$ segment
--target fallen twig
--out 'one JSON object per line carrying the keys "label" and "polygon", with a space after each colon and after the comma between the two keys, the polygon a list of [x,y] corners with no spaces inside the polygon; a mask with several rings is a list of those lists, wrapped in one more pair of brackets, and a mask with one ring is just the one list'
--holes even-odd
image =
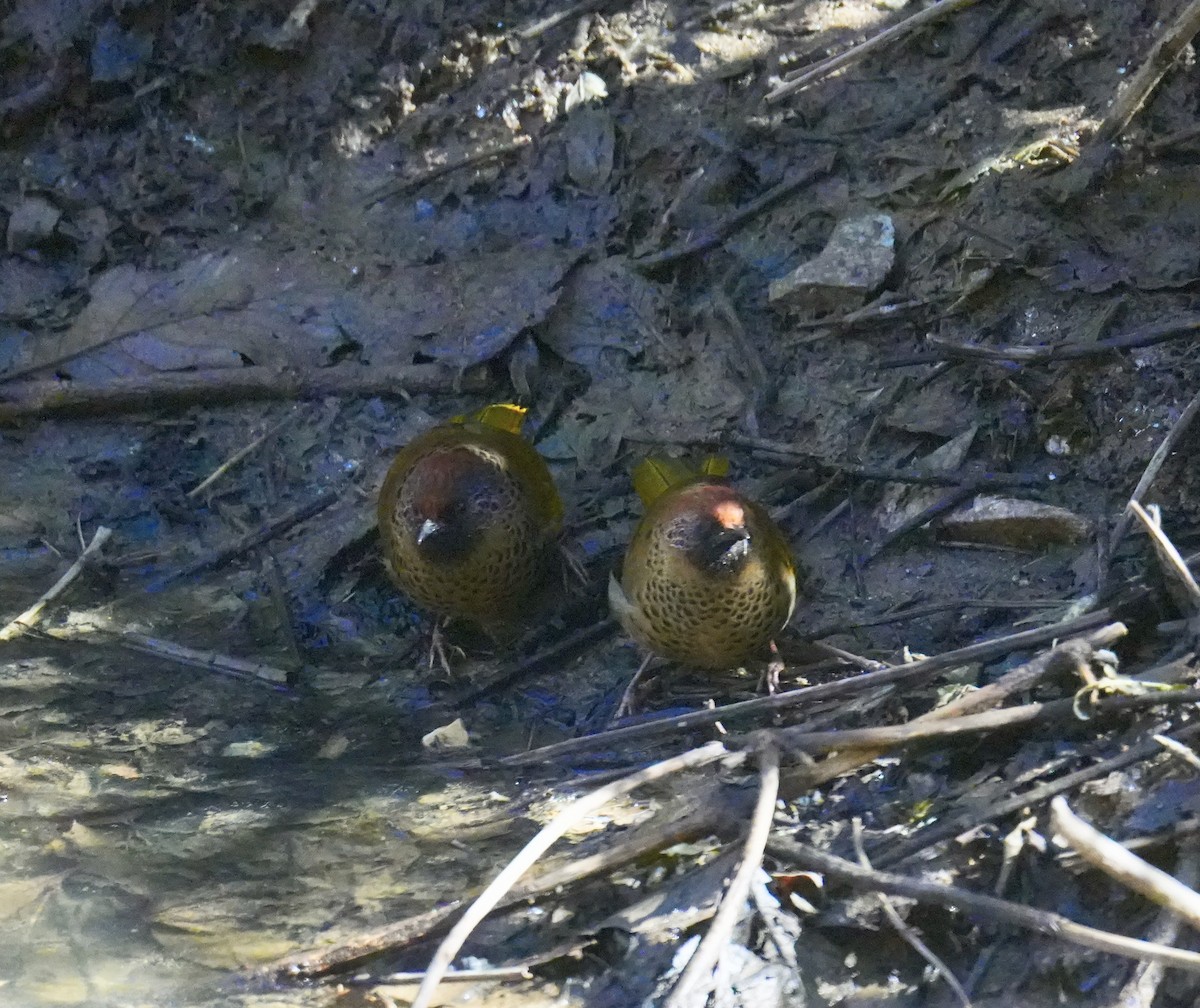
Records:
{"label": "fallen twig", "polygon": [[[929,741],[1007,729],[1030,723],[1073,719],[1075,715],[1075,700],[1069,698],[1050,702],[1037,702],[1009,708],[928,721],[920,717],[901,725],[831,731],[807,731],[789,728],[775,730],[780,746],[788,750],[815,755],[825,753],[851,753],[870,749],[873,754]],[[1200,690],[1181,690],[1172,692],[1106,698],[1095,703],[1097,711],[1112,712],[1169,704],[1194,703],[1200,700]]]}
{"label": "fallen twig", "polygon": [[773,837],[768,844],[768,853],[788,863],[806,866],[856,888],[888,893],[978,914],[1035,931],[1044,935],[1101,951],[1140,960],[1155,961],[1192,972],[1200,972],[1200,954],[1127,937],[1079,924],[1065,917],[953,886],[942,885],[885,872],[867,869],[789,838]]}
{"label": "fallen twig", "polygon": [[1200,928],[1200,894],[1162,870],[1151,865],[1077,816],[1069,807],[1061,794],[1050,802],[1053,828],[1083,859],[1123,885],[1150,900],[1177,913],[1195,928]]}
{"label": "fallen twig", "polygon": [[[523,881],[496,908],[504,909],[632,862],[673,844],[706,836],[739,817],[740,808],[732,808],[714,793],[694,811],[671,821],[640,828],[593,855],[574,859],[561,866],[540,872]],[[274,978],[312,979],[338,970],[371,956],[405,947],[444,930],[465,905],[465,900],[455,900],[446,905],[370,932],[344,939],[335,946],[323,946],[290,955],[261,969],[259,974]]]}
{"label": "fallen twig", "polygon": [[[885,915],[904,941],[912,947],[948,985],[964,1008],[971,1008],[970,998],[958,979],[945,963],[936,955],[901,917],[891,900],[883,892],[877,892],[876,896]],[[852,821],[852,835],[856,856],[861,867],[867,870],[872,870],[872,866],[864,848],[862,838],[862,819],[856,815]]]}
{"label": "fallen twig", "polygon": [[1187,316],[1169,322],[1150,325],[1117,336],[1085,343],[1068,343],[1057,346],[990,346],[956,343],[931,337],[926,339],[926,344],[933,352],[883,360],[877,365],[882,369],[936,363],[948,359],[978,359],[1029,364],[1104,356],[1116,351],[1146,347],[1191,335],[1200,330],[1200,316]]}
{"label": "fallen twig", "polygon": [[624,748],[629,742],[704,727],[736,717],[773,713],[801,704],[851,695],[891,683],[921,681],[941,671],[975,661],[986,661],[1017,651],[1039,646],[1057,638],[1080,633],[1111,622],[1113,613],[1106,608],[1074,619],[972,645],[934,657],[837,681],[788,691],[778,694],[615,729],[554,744],[502,758],[499,763],[506,766],[525,766],[601,748]]}
{"label": "fallen twig", "polygon": [[758,798],[737,868],[728,885],[708,931],[700,942],[664,1004],[664,1008],[686,1008],[711,990],[713,983],[713,971],[747,902],[752,884],[762,865],[762,858],[772,825],[779,784],[779,754],[773,743],[768,742],[757,750],[760,780]]}
{"label": "fallen twig", "polygon": [[[1155,962],[1140,962],[1134,969],[1131,977],[1110,1004],[1115,1008],[1150,1008],[1163,976],[1163,964]],[[1200,877],[1200,849],[1193,838],[1181,846],[1175,875],[1183,885],[1194,887]],[[1147,940],[1164,945],[1171,945],[1177,938],[1181,921],[1180,916],[1169,908],[1163,908],[1149,930]]]}
{"label": "fallen twig", "polygon": [[1108,544],[1108,557],[1112,557],[1116,549],[1127,533],[1133,520],[1133,512],[1129,509],[1133,503],[1142,501],[1166,460],[1175,449],[1200,411],[1200,391],[1189,402],[1172,428],[1156,449],[1137,484],[1131,494],[1126,508],[1114,528]]}
{"label": "fallen twig", "polygon": [[1177,60],[1200,29],[1200,0],[1192,0],[1155,41],[1145,60],[1119,92],[1096,132],[1094,143],[1109,143],[1117,139],[1144,104],[1170,68]]}
{"label": "fallen twig", "polygon": [[639,258],[630,260],[630,265],[644,273],[650,273],[715,247],[741,227],[776,204],[825,174],[832,165],[832,157],[822,159],[819,164],[801,170],[788,177],[732,213],[702,236],[677,246]]}
{"label": "fallen twig", "polygon": [[[1015,794],[990,806],[987,813],[991,819],[999,819],[1028,807],[1035,807],[1060,794],[1134,764],[1153,757],[1161,752],[1158,743],[1149,738],[1116,755],[1054,780]],[[974,808],[965,813],[942,818],[900,842],[890,841],[885,848],[871,854],[876,865],[891,866],[907,860],[936,843],[952,838],[978,825],[980,812]],[[1170,732],[1178,741],[1200,735],[1200,723],[1192,723],[1183,727],[1164,725],[1157,732]],[[1128,702],[1146,698],[1123,697],[1116,700]]]}
{"label": "fallen twig", "polygon": [[[968,730],[991,730],[1004,724],[1007,718],[1015,716],[1009,712],[987,710],[998,705],[1007,697],[1027,689],[1065,661],[1073,666],[1090,661],[1096,649],[1107,647],[1127,633],[1124,624],[1114,623],[1078,638],[1067,640],[1007,673],[997,681],[916,718],[907,724],[893,728],[856,729],[844,732],[843,747],[820,763],[794,767],[786,776],[787,793],[795,794],[850,773],[886,753],[897,739],[911,739],[913,734],[926,730],[936,733],[949,727],[949,735],[964,727]],[[883,739],[894,733],[890,740],[873,748],[868,741],[862,748],[850,749],[846,744],[848,738],[860,732]],[[1016,716],[1029,718],[1041,712],[1037,711]],[[779,734],[786,739],[789,729],[781,729]]]}
{"label": "fallen twig", "polygon": [[229,546],[220,549],[160,578],[151,586],[151,590],[160,590],[175,581],[193,576],[202,572],[221,567],[237,557],[275,538],[300,523],[314,516],[332,505],[338,499],[338,491],[327,489],[308,502],[293,509],[259,529],[246,534]]}
{"label": "fallen twig", "polygon": [[64,628],[45,629],[39,632],[55,639],[92,645],[113,645],[178,664],[282,690],[289,681],[289,674],[284,670],[265,663],[245,660],[213,651],[195,649],[164,639],[149,636],[128,628],[115,629],[78,624]]}
{"label": "fallen twig", "polygon": [[529,40],[537,37],[556,26],[563,21],[579,15],[589,13],[604,4],[605,0],[581,0],[581,1],[545,17],[515,32],[516,37],[523,40]]}
{"label": "fallen twig", "polygon": [[465,391],[482,387],[484,378],[474,373],[460,376],[456,371],[436,364],[416,364],[399,369],[341,363],[333,367],[308,369],[257,366],[160,373],[94,382],[81,380],[17,380],[0,383],[0,424],[11,424],[27,418],[55,415],[80,415],[232,403],[253,400],[312,400],[330,397],[380,397],[404,399],[415,392],[446,392],[460,384]]}
{"label": "fallen twig", "polygon": [[978,0],[940,0],[930,6],[881,31],[874,36],[837,55],[805,68],[789,73],[783,82],[765,95],[765,102],[776,102],[816,81],[827,77],[838,70],[860,60],[869,54],[894,42],[915,30],[940,18],[974,4]]}
{"label": "fallen twig", "polygon": [[475,166],[518,151],[532,143],[532,137],[523,134],[517,136],[511,141],[478,150],[452,161],[426,169],[406,178],[389,181],[380,185],[368,195],[364,202],[364,207],[369,208],[389,198],[410,191],[436,179],[464,168]]}
{"label": "fallen twig", "polygon": [[69,585],[79,576],[89,560],[96,555],[112,535],[112,529],[99,525],[90,542],[71,566],[33,605],[16,617],[0,630],[0,642],[10,641],[22,635],[37,625],[41,618],[46,606],[64,592]]}
{"label": "fallen twig", "polygon": [[293,417],[288,417],[273,426],[234,453],[224,462],[219,465],[211,474],[185,494],[186,498],[193,499],[201,494],[210,487],[225,474],[255,451],[271,437],[293,421]]}
{"label": "fallen twig", "polygon": [[475,900],[438,947],[410,1008],[428,1008],[438,985],[469,935],[495,907],[504,895],[550,846],[582,819],[592,814],[610,801],[652,782],[686,770],[722,761],[734,766],[744,760],[745,753],[730,753],[718,742],[711,743],[649,766],[585,795],[566,808],[531,839]]}
{"label": "fallen twig", "polygon": [[1143,508],[1139,501],[1133,500],[1128,504],[1128,510],[1134,514],[1143,525],[1151,539],[1166,573],[1172,576],[1174,581],[1179,584],[1190,602],[1194,613],[1200,609],[1200,588],[1178,550],[1162,528],[1161,513],[1156,505],[1150,505],[1149,509]]}

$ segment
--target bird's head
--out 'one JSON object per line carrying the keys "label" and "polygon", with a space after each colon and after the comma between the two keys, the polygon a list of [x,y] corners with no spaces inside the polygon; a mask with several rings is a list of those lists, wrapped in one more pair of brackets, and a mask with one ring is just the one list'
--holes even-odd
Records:
{"label": "bird's head", "polygon": [[745,563],[752,545],[751,533],[747,526],[746,507],[737,493],[725,485],[701,483],[686,488],[675,498],[675,515],[668,521],[668,536],[672,547],[682,550],[694,566],[714,574],[733,573]]}
{"label": "bird's head", "polygon": [[465,447],[435,453],[421,460],[414,468],[412,475],[412,508],[408,523],[417,549],[430,560],[436,562],[451,562],[461,559],[470,551],[480,530],[490,514],[495,514],[499,471],[488,459]]}

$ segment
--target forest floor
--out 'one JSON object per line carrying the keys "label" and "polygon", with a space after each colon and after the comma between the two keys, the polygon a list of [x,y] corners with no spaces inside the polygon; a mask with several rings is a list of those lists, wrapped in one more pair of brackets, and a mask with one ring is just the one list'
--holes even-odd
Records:
{"label": "forest floor", "polygon": [[[1189,683],[1193,599],[1164,568],[1125,503],[1200,386],[1193,313],[1200,276],[1200,99],[1191,47],[1126,117],[1120,102],[1188,3],[967,2],[800,88],[784,81],[915,13],[903,0],[768,3],[379,0],[173,4],[16,0],[0,27],[0,592],[0,625],[37,600],[103,526],[112,536],[34,630],[0,642],[0,999],[15,1006],[386,1004],[409,989],[380,977],[427,963],[433,927],[347,972],[302,986],[252,970],[311,946],[333,947],[476,890],[584,784],[750,727],[899,725],[1009,673],[1051,645],[1054,633],[861,696],[620,741],[519,768],[497,759],[604,730],[641,656],[603,617],[606,583],[640,514],[628,472],[647,451],[725,454],[738,485],[773,508],[807,571],[801,604],[781,641],[785,690],[842,681],[873,662],[900,663],[1101,611],[1128,627],[1111,657],[1097,643],[1082,662]],[[785,786],[766,865],[784,912],[745,915],[729,946],[741,955],[725,1004],[950,1005],[958,1002],[867,896],[786,855],[793,840],[851,859],[856,817],[877,866],[978,890],[1138,938],[1165,933],[1157,909],[1051,845],[1045,785],[1100,766],[1064,795],[1097,828],[1119,839],[1158,837],[1148,856],[1179,877],[1195,871],[1200,782],[1187,762],[1145,742],[1193,723],[1179,702],[869,752],[837,773]],[[458,653],[449,675],[424,663],[431,624],[387,580],[374,530],[374,498],[395,449],[436,422],[495,401],[519,401],[566,500],[567,543],[588,569],[588,584],[548,593],[513,650],[450,628]],[[491,920],[467,951],[494,964],[535,963],[526,979],[478,979],[474,1003],[636,1005],[660,991],[683,936],[702,931],[738,843],[700,810],[747,818],[745,772],[729,765],[717,798],[711,772],[683,776],[606,808],[556,865],[661,828],[659,847]],[[965,913],[901,899],[901,913],[983,1005],[1112,1005],[1136,963]],[[1183,434],[1140,495],[1185,556],[1200,537],[1195,436]],[[643,714],[679,713],[760,696],[761,667],[715,676],[664,670],[639,695]],[[1196,972],[1137,978],[1143,1005],[1193,1004]],[[1079,678],[1058,668],[1016,701],[1070,699]],[[435,749],[422,740],[461,717],[471,749]]]}

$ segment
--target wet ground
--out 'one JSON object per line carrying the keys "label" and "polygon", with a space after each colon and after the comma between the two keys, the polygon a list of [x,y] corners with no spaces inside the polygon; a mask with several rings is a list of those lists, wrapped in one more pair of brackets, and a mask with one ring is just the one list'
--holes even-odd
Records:
{"label": "wet ground", "polygon": [[[256,987],[238,970],[417,913],[478,886],[601,760],[529,777],[480,768],[477,761],[604,727],[639,659],[629,642],[604,628],[531,664],[604,614],[604,585],[639,514],[628,469],[650,449],[724,452],[739,484],[773,507],[809,571],[806,592],[782,649],[793,668],[811,663],[810,636],[872,658],[938,652],[1063,615],[1075,600],[1151,569],[1144,538],[1128,537],[1110,554],[1110,531],[1152,453],[1198,387],[1192,331],[1138,340],[1192,310],[1200,267],[1194,74],[1170,71],[1102,167],[1075,161],[1175,10],[1170,4],[976,3],[802,91],[769,100],[782,75],[842,50],[913,11],[901,2],[748,4],[328,3],[159,5],[17,0],[0,33],[0,220],[7,221],[0,288],[0,623],[32,604],[103,525],[114,537],[35,633],[0,645],[0,1000],[15,1005],[352,1004],[366,992]],[[448,675],[424,662],[430,625],[386,580],[374,534],[373,499],[395,449],[439,419],[510,398],[530,406],[529,427],[565,496],[569,546],[586,562],[589,584],[548,591],[513,650],[452,629],[464,653]],[[888,542],[888,531],[933,503],[999,483],[998,495],[1064,509],[981,547],[969,522],[934,524]],[[1194,437],[1168,458],[1150,494],[1181,550],[1195,545]],[[681,672],[650,684],[646,708],[687,708],[755,696],[760,669],[712,679]],[[528,985],[524,997],[618,1002],[560,974]],[[462,757],[430,752],[422,737],[461,716],[475,749]],[[842,268],[780,296],[778,283],[842,242]],[[837,1003],[841,951],[834,941],[810,996]],[[516,959],[554,937],[526,923],[505,936]],[[1020,361],[982,348],[1088,348],[1059,359]],[[878,476],[944,466],[949,489]],[[658,794],[615,815],[667,814],[671,796]],[[1071,1003],[1100,1003],[1075,976],[1062,987]],[[971,770],[932,764],[921,771],[959,784]],[[854,974],[866,985],[892,973],[882,958]],[[851,241],[844,226],[867,219],[880,230]],[[1031,1000],[1060,982],[1034,970]]]}

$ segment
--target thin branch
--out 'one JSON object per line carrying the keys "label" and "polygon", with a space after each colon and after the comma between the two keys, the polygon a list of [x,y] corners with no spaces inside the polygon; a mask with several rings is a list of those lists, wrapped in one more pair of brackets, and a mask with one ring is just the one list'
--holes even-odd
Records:
{"label": "thin branch", "polygon": [[701,747],[652,765],[592,792],[575,801],[538,832],[492,881],[472,904],[439,946],[412,1003],[411,1008],[429,1008],[437,987],[467,938],[519,879],[553,843],[582,820],[597,811],[609,802],[647,784],[686,770],[722,761],[735,765],[746,757],[743,753],[731,754],[718,742],[711,742]]}
{"label": "thin branch", "polygon": [[839,733],[850,737],[861,732],[885,738],[889,732],[895,733],[893,739],[874,748],[868,746],[851,750],[846,745],[820,763],[796,767],[789,772],[786,781],[788,794],[795,794],[852,772],[887,752],[896,739],[912,738],[912,733],[927,730],[937,734],[946,729],[951,735],[964,726],[969,730],[989,730],[1005,723],[1014,714],[1006,711],[987,711],[1014,693],[1026,690],[1063,662],[1076,666],[1087,663],[1096,649],[1107,647],[1128,633],[1123,623],[1113,623],[1082,637],[1066,641],[1007,673],[994,683],[966,694],[957,700],[924,714],[897,728],[858,729]]}
{"label": "thin branch", "polygon": [[879,363],[880,369],[935,363],[950,359],[978,359],[1027,364],[1082,359],[1107,355],[1116,351],[1141,348],[1192,335],[1200,328],[1200,316],[1185,316],[1168,322],[1149,325],[1121,335],[1084,343],[1068,343],[1058,346],[990,346],[956,343],[935,338],[927,338],[926,343],[934,352],[884,360]]}
{"label": "thin branch", "polygon": [[677,246],[639,258],[630,260],[630,265],[644,273],[651,273],[682,260],[709,250],[719,245],[728,237],[750,221],[828,172],[833,160],[826,158],[817,165],[803,169],[789,176],[759,196],[730,214],[702,236]]}
{"label": "thin branch", "polygon": [[[988,807],[989,819],[997,820],[1028,807],[1035,807],[1062,793],[1070,791],[1090,781],[1101,779],[1116,771],[1154,757],[1161,752],[1160,745],[1151,738],[1110,757],[1054,780],[1014,794],[1011,798],[1003,799]],[[901,863],[939,842],[952,838],[979,824],[979,810],[973,808],[966,812],[940,819],[901,842],[890,841],[886,848],[872,855],[876,864],[888,866]],[[1160,733],[1169,731],[1178,741],[1200,736],[1200,722],[1194,722],[1182,727],[1166,725],[1159,729]],[[1129,697],[1120,699],[1125,701],[1145,699]]]}
{"label": "thin branch", "polygon": [[104,526],[99,526],[93,536],[92,540],[68,569],[33,605],[16,617],[0,630],[0,642],[10,641],[22,635],[37,625],[47,605],[61,595],[80,574],[88,562],[100,551],[112,534],[112,529]]}
{"label": "thin branch", "polygon": [[[1036,702],[1020,706],[926,722],[923,716],[901,725],[831,731],[806,731],[795,728],[773,729],[781,747],[787,750],[815,755],[825,753],[854,753],[869,749],[872,755],[937,739],[949,739],[959,736],[999,731],[1024,725],[1076,719],[1076,700],[1070,698],[1049,702]],[[1106,713],[1166,705],[1200,702],[1200,690],[1181,690],[1141,695],[1106,697],[1096,702],[1095,711]]]}
{"label": "thin branch", "polygon": [[426,169],[409,177],[385,182],[372,191],[364,201],[364,207],[369,208],[389,198],[405,193],[446,175],[467,167],[475,166],[508,155],[524,148],[532,143],[532,138],[522,133],[509,142],[477,150],[452,161]]}
{"label": "thin branch", "polygon": [[1137,484],[1131,494],[1126,508],[1114,529],[1108,545],[1108,555],[1111,557],[1129,529],[1132,522],[1132,513],[1128,507],[1135,502],[1142,502],[1166,460],[1179,443],[1200,411],[1200,391],[1189,402],[1170,431],[1156,449]]}
{"label": "thin branch", "polygon": [[[949,986],[964,1008],[971,1008],[970,998],[958,979],[945,963],[936,955],[901,917],[891,900],[880,891],[876,896],[886,916],[905,942],[911,946]],[[863,845],[862,834],[862,819],[856,815],[852,821],[852,837],[857,858],[861,867],[869,871],[872,867]]]}
{"label": "thin branch", "polygon": [[94,646],[113,645],[134,652],[147,655],[187,667],[191,667],[241,680],[269,686],[280,691],[285,690],[290,675],[284,670],[266,663],[247,660],[209,650],[194,649],[165,639],[148,636],[130,628],[111,628],[76,624],[69,627],[41,630],[43,634],[54,639]]}
{"label": "thin branch", "polygon": [[1096,133],[1095,142],[1108,143],[1117,139],[1144,104],[1170,68],[1177,60],[1200,29],[1200,0],[1192,0],[1156,40],[1145,60],[1119,93]]}
{"label": "thin branch", "polygon": [[[630,863],[677,843],[697,839],[718,831],[718,827],[741,814],[741,806],[731,807],[714,788],[701,797],[700,806],[692,812],[658,825],[643,827],[592,855],[573,859],[561,866],[539,872],[518,885],[496,909],[503,909]],[[344,940],[332,947],[325,945],[290,955],[260,969],[261,975],[278,979],[311,979],[328,974],[368,957],[406,947],[445,929],[465,904],[461,899],[447,905]]]}
{"label": "thin branch", "polygon": [[752,884],[761,868],[764,850],[771,830],[779,786],[779,756],[777,748],[768,742],[757,752],[760,778],[758,798],[737,868],[727,887],[708,931],[691,957],[665,1003],[663,1008],[685,1008],[712,989],[713,971],[748,900]]}
{"label": "thin branch", "polygon": [[[1142,962],[1135,967],[1132,975],[1111,1004],[1112,1008],[1150,1008],[1163,977],[1163,967],[1161,963]],[[1194,887],[1200,877],[1200,851],[1194,838],[1181,846],[1175,874],[1183,884]],[[1163,908],[1149,930],[1147,940],[1170,946],[1176,941],[1181,923],[1179,915],[1169,908]]]}
{"label": "thin branch", "polygon": [[1194,928],[1200,928],[1200,894],[1162,870],[1151,865],[1077,816],[1068,806],[1064,797],[1058,796],[1050,802],[1053,828],[1084,860],[1128,888],[1150,900],[1177,913]]}
{"label": "thin branch", "polygon": [[266,431],[238,450],[225,461],[218,466],[213,472],[185,495],[187,499],[193,499],[197,497],[214,484],[223,476],[259,448],[271,437],[293,421],[293,417],[288,417],[271,427]]}
{"label": "thin branch", "polygon": [[771,103],[776,102],[820,79],[827,77],[838,70],[860,60],[871,53],[893,43],[916,29],[973,4],[978,0],[940,0],[930,6],[883,30],[869,39],[835,56],[824,60],[814,65],[788,74],[785,81],[766,94],[764,101]]}
{"label": "thin branch", "polygon": [[856,888],[888,893],[959,910],[966,910],[996,920],[1026,928],[1047,936],[1097,950],[1143,961],[1156,961],[1191,972],[1200,972],[1200,954],[1144,941],[1081,925],[1059,914],[1043,911],[957,887],[937,884],[890,873],[864,869],[850,862],[790,839],[779,837],[768,842],[768,852],[786,862],[814,869]]}
{"label": "thin branch", "polygon": [[416,392],[448,392],[460,386],[464,391],[481,389],[486,381],[481,373],[460,374],[453,369],[434,364],[415,364],[408,367],[388,368],[342,363],[330,368],[289,368],[264,365],[161,373],[93,382],[80,379],[17,380],[0,383],[0,426],[25,419],[50,416],[104,414],[261,400],[317,400],[332,397],[380,397],[404,400]]}
{"label": "thin branch", "polygon": [[331,506],[338,498],[337,490],[327,489],[306,503],[295,508],[258,529],[246,534],[236,541],[158,579],[152,586],[154,590],[159,590],[175,581],[223,566],[239,556],[273,539]]}
{"label": "thin branch", "polygon": [[1128,508],[1142,523],[1154,544],[1156,551],[1168,574],[1173,574],[1186,593],[1192,604],[1194,610],[1200,607],[1200,588],[1178,550],[1162,529],[1161,514],[1157,506],[1152,504],[1148,511],[1137,501],[1131,501]]}
{"label": "thin branch", "polygon": [[556,26],[563,21],[579,15],[588,13],[602,6],[605,0],[581,0],[581,1],[545,17],[515,32],[516,37],[523,40],[528,40],[536,38]]}
{"label": "thin branch", "polygon": [[565,741],[502,758],[498,762],[506,766],[522,766],[539,763],[598,748],[610,748],[620,751],[630,742],[705,727],[731,718],[772,713],[802,704],[852,695],[892,683],[922,681],[944,670],[977,661],[985,661],[1044,644],[1057,638],[1081,633],[1111,622],[1113,613],[1106,608],[1077,618],[971,645],[934,657],[848,678],[678,716],[672,716]]}

